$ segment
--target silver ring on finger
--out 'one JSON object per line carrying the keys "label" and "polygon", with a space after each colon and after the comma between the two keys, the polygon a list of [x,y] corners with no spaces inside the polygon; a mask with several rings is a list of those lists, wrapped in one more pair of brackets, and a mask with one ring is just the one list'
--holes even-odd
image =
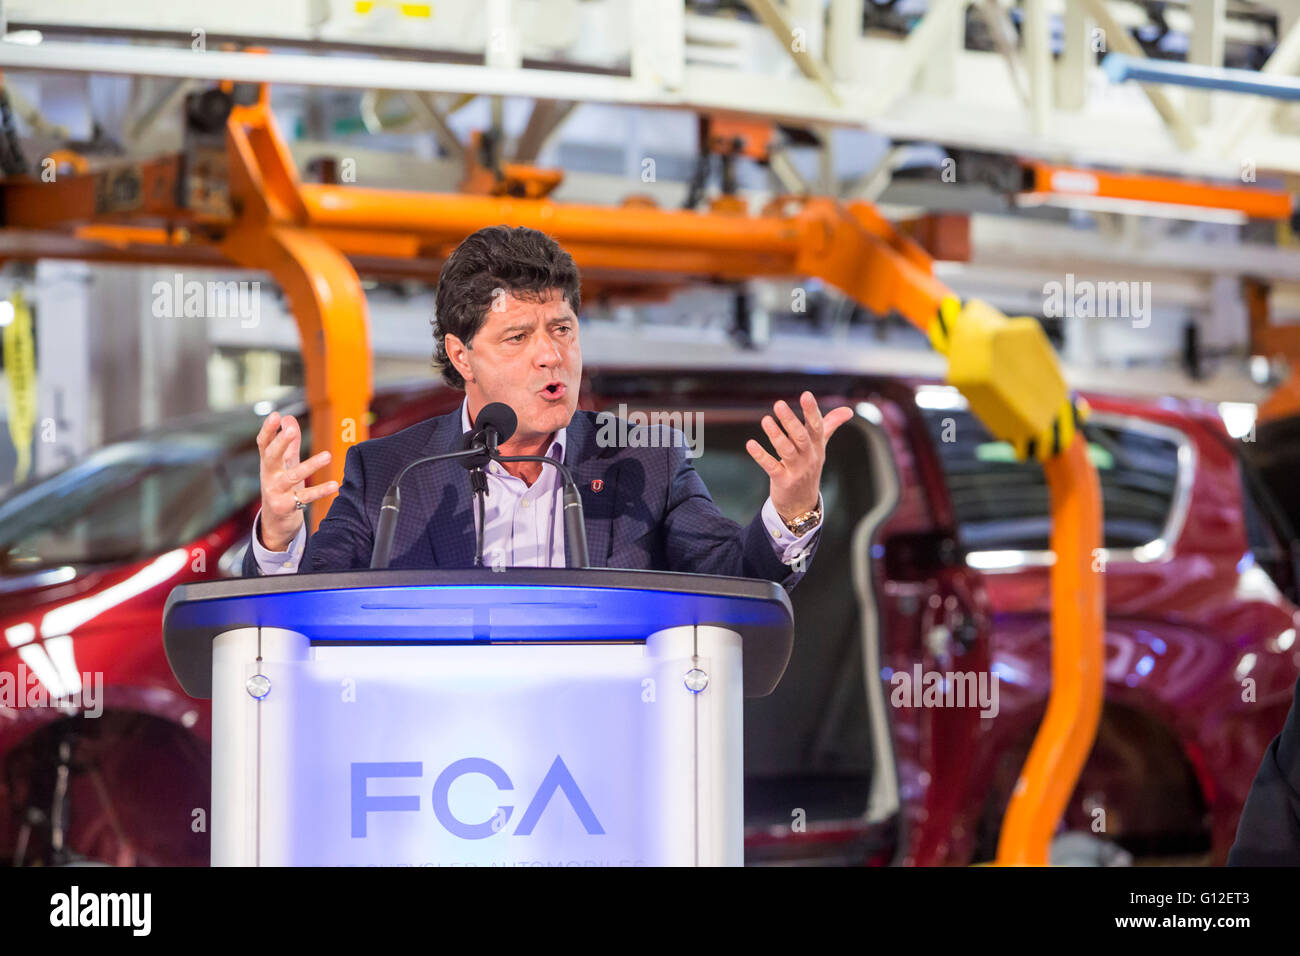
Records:
{"label": "silver ring on finger", "polygon": [[306,510],[307,504],[299,499],[296,492],[291,492],[296,504],[296,509],[300,512]]}

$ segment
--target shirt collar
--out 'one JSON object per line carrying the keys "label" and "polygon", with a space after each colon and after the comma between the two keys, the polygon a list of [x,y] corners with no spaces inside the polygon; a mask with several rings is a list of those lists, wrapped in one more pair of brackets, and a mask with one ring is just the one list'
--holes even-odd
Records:
{"label": "shirt collar", "polygon": [[[563,462],[564,449],[566,437],[566,428],[560,428],[553,433],[553,439],[547,450],[546,455]],[[471,425],[468,413],[468,401],[467,397],[462,401],[461,410],[462,435],[471,431]]]}

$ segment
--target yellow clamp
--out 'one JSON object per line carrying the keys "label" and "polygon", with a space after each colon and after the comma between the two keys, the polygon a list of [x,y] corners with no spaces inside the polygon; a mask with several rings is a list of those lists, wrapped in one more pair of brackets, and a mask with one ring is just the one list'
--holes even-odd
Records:
{"label": "yellow clamp", "polygon": [[1039,322],[1031,317],[1009,318],[986,303],[974,299],[964,305],[956,296],[944,297],[928,330],[932,347],[949,358],[948,381],[966,397],[974,414],[984,423],[994,437],[1009,442],[1020,458],[1044,461],[1069,447],[1074,439],[1078,423],[1087,415],[1086,403],[1075,404],[1068,393],[1056,355]]}

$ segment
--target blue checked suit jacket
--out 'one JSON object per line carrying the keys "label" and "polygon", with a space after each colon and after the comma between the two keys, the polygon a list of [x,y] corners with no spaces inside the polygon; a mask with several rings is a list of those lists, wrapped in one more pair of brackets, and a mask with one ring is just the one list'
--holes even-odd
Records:
{"label": "blue checked suit jacket", "polygon": [[[661,436],[658,447],[601,447],[596,443],[599,423],[594,412],[577,409],[566,430],[564,462],[574,474],[583,503],[590,562],[593,567],[661,570],[768,579],[791,591],[803,574],[780,560],[759,514],[744,528],[721,513],[689,459],[684,441]],[[381,501],[397,471],[415,458],[458,450],[462,440],[460,408],[417,424],[392,435],[366,441],[348,449],[341,488],[317,531],[309,536],[298,571],[302,573],[368,568]],[[390,568],[472,568],[476,534],[468,472],[457,461],[419,465],[403,479],[402,500]],[[252,577],[260,573],[250,546],[245,554],[243,574]],[[811,561],[821,533],[813,535],[807,554]],[[601,491],[592,490],[593,479],[603,479]],[[755,481],[768,480],[755,465]]]}

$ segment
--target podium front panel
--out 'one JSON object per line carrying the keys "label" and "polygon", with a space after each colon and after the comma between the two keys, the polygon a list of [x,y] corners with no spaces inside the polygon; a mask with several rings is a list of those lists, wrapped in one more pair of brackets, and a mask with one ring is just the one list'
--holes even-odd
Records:
{"label": "podium front panel", "polygon": [[238,865],[399,866],[739,865],[743,861],[741,771],[742,670],[740,637],[724,627],[671,627],[637,642],[464,645],[314,645],[304,636],[283,628],[242,628],[214,640],[213,863]]}

